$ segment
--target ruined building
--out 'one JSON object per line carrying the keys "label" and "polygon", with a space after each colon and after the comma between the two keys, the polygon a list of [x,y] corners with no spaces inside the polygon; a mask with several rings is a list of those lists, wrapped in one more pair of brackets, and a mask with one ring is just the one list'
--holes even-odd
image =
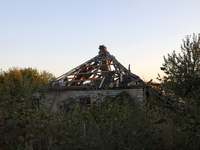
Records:
{"label": "ruined building", "polygon": [[140,79],[140,77],[130,72],[130,65],[128,70],[119,62],[117,60],[114,56],[109,53],[104,45],[99,45],[99,51],[98,55],[73,69],[57,78],[57,79],[50,83],[46,90],[46,94],[45,99],[50,99],[54,100],[55,104],[55,109],[59,103],[70,98],[72,98],[76,101],[89,106],[95,101],[98,95],[105,95],[105,94],[109,95],[114,96],[124,91],[128,92],[135,100],[140,100],[142,97],[143,90],[146,84]]}

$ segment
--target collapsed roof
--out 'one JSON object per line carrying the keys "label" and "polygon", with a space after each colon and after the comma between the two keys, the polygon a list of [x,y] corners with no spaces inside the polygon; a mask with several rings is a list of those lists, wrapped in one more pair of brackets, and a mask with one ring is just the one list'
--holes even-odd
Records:
{"label": "collapsed roof", "polygon": [[89,87],[94,86],[97,88],[101,89],[108,88],[125,88],[135,86],[144,86],[145,84],[140,78],[140,77],[130,72],[130,64],[128,70],[120,63],[119,63],[115,57],[108,52],[106,47],[104,45],[100,45],[99,48],[99,54],[93,58],[78,66],[66,73],[60,76],[55,80],[51,84],[52,87],[81,87],[85,86]]}

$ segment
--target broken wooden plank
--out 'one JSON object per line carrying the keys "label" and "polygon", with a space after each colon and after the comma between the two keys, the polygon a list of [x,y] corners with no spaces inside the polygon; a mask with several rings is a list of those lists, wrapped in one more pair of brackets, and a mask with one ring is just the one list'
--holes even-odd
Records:
{"label": "broken wooden plank", "polygon": [[91,74],[98,74],[107,73],[111,71],[101,71],[99,72],[89,72],[81,73],[71,74],[68,76],[74,75],[78,75]]}

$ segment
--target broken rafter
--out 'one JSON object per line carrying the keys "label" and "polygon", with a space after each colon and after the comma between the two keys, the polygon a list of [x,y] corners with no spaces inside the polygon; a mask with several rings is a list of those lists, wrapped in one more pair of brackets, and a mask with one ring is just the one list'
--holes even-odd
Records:
{"label": "broken rafter", "polygon": [[72,69],[68,72],[58,77],[55,81],[64,80],[64,78],[66,78],[68,74],[72,73],[73,71],[82,66],[86,64],[88,64],[88,62],[90,62],[91,60],[91,62],[96,59],[97,56],[98,58],[98,55],[96,56],[91,59],[76,67]]}
{"label": "broken rafter", "polygon": [[89,80],[87,81],[94,80],[102,80],[102,78],[90,78],[86,79],[76,80],[67,81],[64,83],[69,83],[76,82],[85,81]]}
{"label": "broken rafter", "polygon": [[78,75],[91,74],[96,74],[101,73],[99,74],[103,73],[107,73],[111,71],[101,71],[99,72],[88,72],[82,73],[70,74],[68,76],[74,75]]}
{"label": "broken rafter", "polygon": [[[99,71],[101,64],[102,66],[102,62],[100,62],[100,65],[99,65],[94,73],[93,79],[95,79],[95,78],[97,75],[98,69]],[[94,82],[94,81],[95,80],[91,80],[90,84]]]}
{"label": "broken rafter", "polygon": [[[89,62],[85,65],[82,66],[85,68],[80,67],[78,71],[78,73],[81,72],[85,72],[86,70],[85,66],[86,67],[87,67],[93,62]],[[72,80],[83,79],[84,79],[84,77],[80,75],[76,74]],[[72,84],[76,85],[79,83],[74,83]],[[72,83],[71,83],[67,86],[71,86]]]}
{"label": "broken rafter", "polygon": [[[97,82],[97,86],[100,83],[102,88],[107,87],[109,87],[110,83],[112,83],[112,85],[117,85],[116,88],[119,85],[124,86],[122,87],[138,84],[143,84],[142,80],[136,75],[130,72],[130,66],[128,71],[120,62],[118,62],[116,58],[107,51],[106,47],[101,45],[99,49],[100,49],[99,54],[91,59],[82,64],[59,77],[55,80],[52,85],[57,85],[57,86],[61,85],[70,86],[79,86],[88,84],[92,84],[95,80],[102,80],[101,83]],[[91,81],[89,82],[84,82],[86,81]],[[65,84],[60,84],[63,83]]]}

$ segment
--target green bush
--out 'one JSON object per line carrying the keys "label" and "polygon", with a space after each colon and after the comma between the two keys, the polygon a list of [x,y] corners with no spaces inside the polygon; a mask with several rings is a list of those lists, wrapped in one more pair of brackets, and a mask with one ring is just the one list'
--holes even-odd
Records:
{"label": "green bush", "polygon": [[[198,92],[194,92],[192,98],[185,99],[185,103],[179,103],[178,98],[170,96],[162,98],[167,100],[170,99],[175,102],[171,104],[164,104],[159,101],[146,101],[147,104],[133,104],[128,94],[124,92],[119,95],[114,99],[112,99],[107,96],[100,98],[104,99],[104,103],[98,103],[98,105],[93,105],[87,109],[83,109],[77,106],[73,109],[66,110],[63,106],[59,111],[54,111],[44,103],[40,101],[39,106],[33,104],[34,98],[33,94],[34,90],[32,85],[28,77],[24,76],[24,81],[19,83],[23,87],[19,90],[24,92],[23,97],[19,94],[11,95],[9,94],[10,88],[9,84],[14,84],[10,81],[7,85],[6,90],[2,90],[0,97],[0,149],[16,149],[21,150],[26,149],[30,150],[37,149],[41,150],[80,149],[78,150],[87,149],[103,149],[107,150],[124,149],[176,149],[200,149],[199,138],[199,128],[200,122],[198,96]],[[155,99],[158,94],[155,90],[152,96]],[[145,109],[150,104],[152,109]]]}

